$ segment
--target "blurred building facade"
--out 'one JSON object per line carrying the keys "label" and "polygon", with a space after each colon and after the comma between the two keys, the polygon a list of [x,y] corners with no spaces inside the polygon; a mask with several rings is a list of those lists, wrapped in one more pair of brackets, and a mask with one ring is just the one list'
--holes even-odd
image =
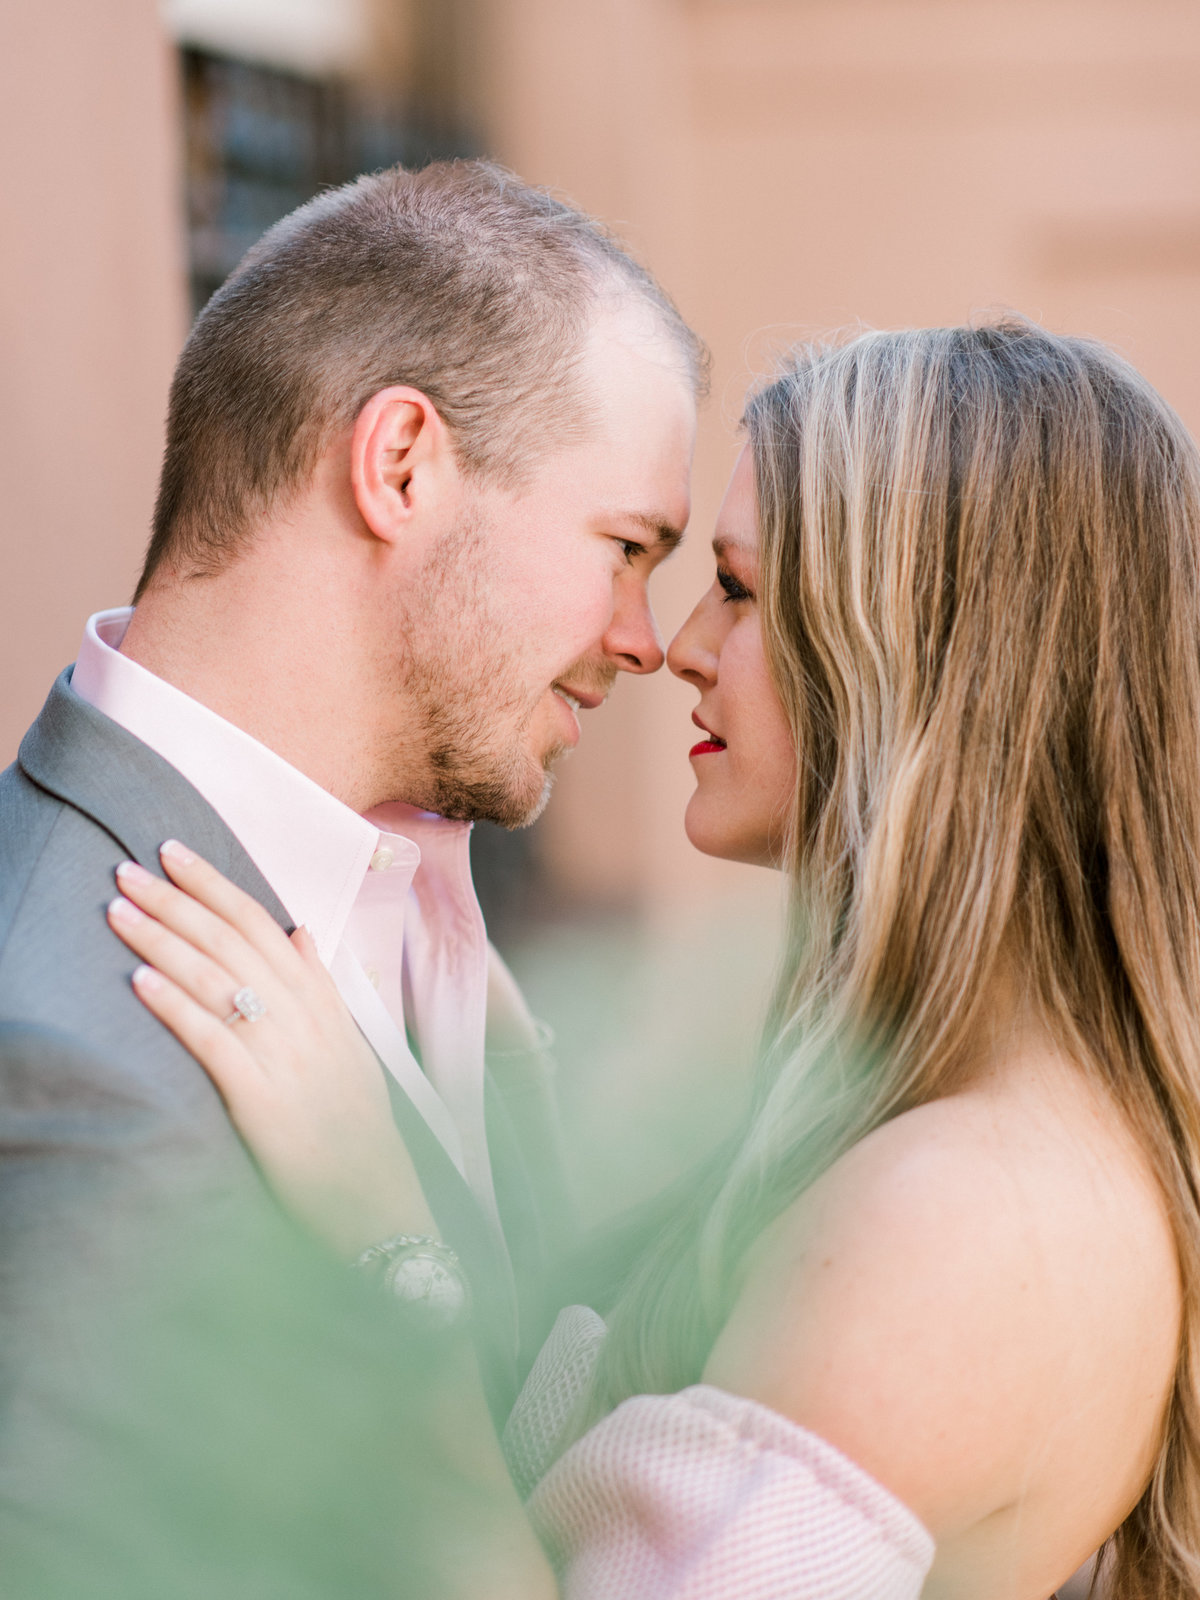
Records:
{"label": "blurred building facade", "polygon": [[3,248],[0,253],[0,497],[4,512],[0,551],[6,624],[0,646],[0,763],[7,764],[58,670],[73,658],[83,621],[92,610],[127,599],[143,549],[161,447],[166,386],[186,325],[186,267],[179,201],[179,104],[174,54],[150,0],[114,0],[103,6],[49,0],[44,6],[6,6],[0,24],[0,142],[4,172]]}
{"label": "blurred building facade", "polygon": [[[246,213],[252,230],[267,223],[262,184],[293,202],[346,166],[449,149],[481,150],[570,195],[617,226],[666,283],[715,352],[715,391],[702,423],[691,540],[656,580],[663,632],[674,630],[709,577],[708,543],[747,382],[782,342],[861,321],[875,326],[956,321],[998,305],[1116,343],[1198,429],[1200,423],[1200,13],[1188,0],[535,0],[173,0],[160,10],[151,0],[46,0],[5,13],[0,125],[9,195],[0,287],[5,360],[0,396],[5,596],[0,754],[7,761],[92,609],[124,602],[132,587],[152,502],[167,382],[189,316],[189,279],[199,295],[224,271],[230,247],[196,211],[195,152],[181,137],[188,97],[211,108],[237,76],[313,104],[341,130],[334,157],[285,138]],[[663,675],[648,683],[622,683],[606,711],[591,718],[535,839],[544,879],[563,901],[636,910],[652,926],[747,893],[774,906],[769,878],[700,859],[684,843],[679,820],[689,790],[690,691]]]}

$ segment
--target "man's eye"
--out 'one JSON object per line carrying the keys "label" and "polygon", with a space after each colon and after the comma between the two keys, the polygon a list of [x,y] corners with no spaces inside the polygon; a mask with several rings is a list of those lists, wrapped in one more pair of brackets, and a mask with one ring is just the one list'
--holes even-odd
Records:
{"label": "man's eye", "polygon": [[724,592],[726,600],[734,602],[754,599],[753,595],[728,569],[718,567],[716,575],[718,583]]}
{"label": "man's eye", "polygon": [[637,557],[646,554],[645,546],[631,540],[623,539],[618,542],[627,562],[631,562]]}

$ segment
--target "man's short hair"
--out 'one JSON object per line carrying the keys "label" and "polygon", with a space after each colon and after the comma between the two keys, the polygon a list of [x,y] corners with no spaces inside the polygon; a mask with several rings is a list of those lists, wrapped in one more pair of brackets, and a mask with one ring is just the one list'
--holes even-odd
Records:
{"label": "man's short hair", "polygon": [[270,229],[204,307],[182,352],[171,390],[166,449],[151,540],[137,596],[162,564],[197,573],[219,570],[265,515],[308,483],[321,453],[373,394],[391,385],[410,385],[426,394],[448,426],[462,470],[481,478],[517,484],[539,453],[582,435],[589,413],[577,372],[593,310],[605,290],[630,293],[649,305],[680,352],[681,368],[699,390],[705,377],[706,352],[661,287],[599,222],[490,163],[463,160],[412,170],[394,167],[318,196]]}

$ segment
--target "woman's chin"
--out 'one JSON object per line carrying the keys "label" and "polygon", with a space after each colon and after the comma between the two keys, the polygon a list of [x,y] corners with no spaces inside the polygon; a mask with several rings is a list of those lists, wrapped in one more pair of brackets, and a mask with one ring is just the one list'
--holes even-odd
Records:
{"label": "woman's chin", "polygon": [[701,853],[716,858],[748,865],[775,867],[779,865],[770,848],[768,840],[759,837],[727,816],[722,815],[696,791],[685,810],[684,829],[690,844]]}

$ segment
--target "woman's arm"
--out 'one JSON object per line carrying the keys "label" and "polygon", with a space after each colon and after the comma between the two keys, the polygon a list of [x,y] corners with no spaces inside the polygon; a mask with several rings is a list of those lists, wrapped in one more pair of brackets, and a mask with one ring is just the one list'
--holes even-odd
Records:
{"label": "woman's arm", "polygon": [[1132,1510],[1153,1468],[1174,1373],[1179,1302],[1170,1232],[1152,1181],[1142,1173],[1115,1118],[1098,1111],[1079,1070],[1044,1059],[1013,1065],[1006,1080],[918,1108],[881,1127],[847,1154],[766,1231],[751,1254],[740,1298],[706,1366],[705,1381],[759,1401],[834,1445],[913,1511],[937,1541],[937,1557],[924,1592],[932,1600],[1036,1600],[1062,1582]]}
{"label": "woman's arm", "polygon": [[[190,850],[172,841],[163,846],[161,858],[171,884],[128,862],[117,870],[121,894],[109,907],[110,926],[145,964],[134,973],[133,986],[147,1007],[180,1039],[212,1077],[235,1124],[269,1182],[289,1209],[349,1263],[367,1246],[399,1234],[437,1236],[438,1229],[392,1115],[381,1066],[351,1017],[303,928],[288,938],[261,907]],[[446,1444],[445,1457],[469,1485],[480,1487],[500,1512],[485,1550],[465,1542],[446,1559],[465,1600],[550,1600],[557,1592],[552,1573],[511,1484],[490,1419],[469,1341],[458,1335],[461,1382],[438,1387],[434,1427]],[[237,1019],[233,998],[247,986],[261,1000],[265,1013],[254,1022]]]}

